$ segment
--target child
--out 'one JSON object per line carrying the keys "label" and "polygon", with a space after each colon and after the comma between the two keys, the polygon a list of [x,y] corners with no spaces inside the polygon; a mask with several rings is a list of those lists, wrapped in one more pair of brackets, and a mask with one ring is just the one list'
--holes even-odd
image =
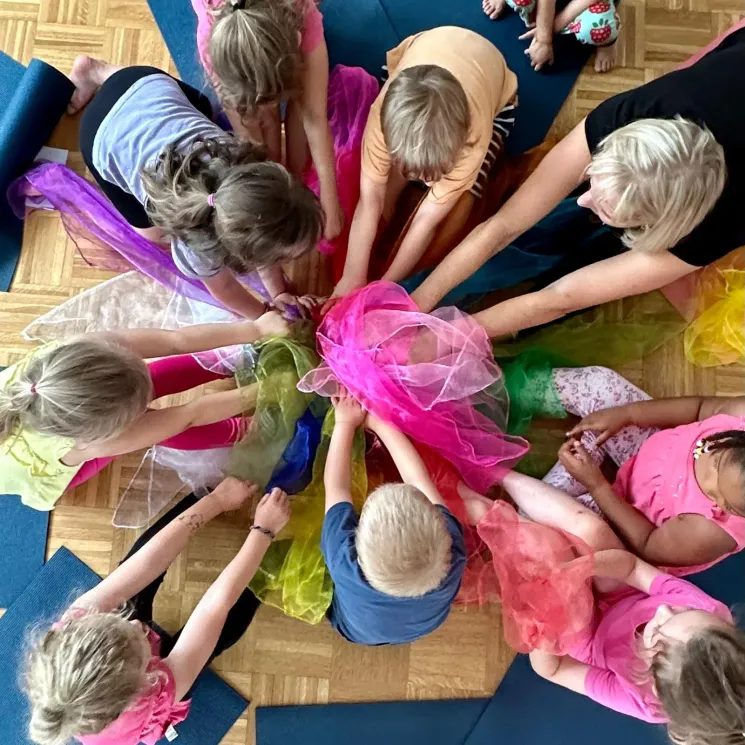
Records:
{"label": "child", "polygon": [[[191,354],[232,344],[248,344],[266,336],[287,334],[287,325],[278,313],[270,312],[254,322],[197,325],[174,331],[148,329],[92,334],[61,344],[51,343],[40,347],[20,362],[0,373],[0,492],[20,495],[24,503],[39,510],[50,510],[66,489],[79,485],[104,468],[114,457],[158,444],[180,449],[198,450],[229,446],[240,438],[244,429],[240,414],[250,405],[245,392],[237,389],[210,394],[183,405],[151,410],[151,400],[189,389],[224,376],[206,371]],[[166,357],[146,365],[143,359]]]}
{"label": "child", "polygon": [[[586,492],[633,552],[645,560],[678,576],[697,572],[745,547],[745,397],[686,397],[651,401],[648,396],[612,370],[599,367],[558,368],[553,371],[554,386],[566,411],[586,417],[568,433],[571,439],[560,450],[560,464],[547,475],[544,481],[582,500]],[[607,452],[620,468],[612,487],[597,466]],[[592,455],[576,440],[582,436]],[[583,433],[599,432],[597,439]]]}
{"label": "child", "polygon": [[370,416],[366,424],[387,447],[405,484],[385,484],[368,496],[358,521],[353,507],[350,489],[351,449],[356,430],[365,420],[365,412],[346,392],[334,401],[336,419],[325,468],[326,512],[322,531],[321,548],[334,585],[334,594],[329,616],[332,625],[349,641],[367,645],[401,644],[413,641],[433,631],[444,623],[460,586],[466,562],[466,553],[463,529],[446,507],[415,449],[407,437],[391,426]]}
{"label": "child", "polygon": [[319,178],[321,203],[326,217],[324,237],[332,241],[342,230],[344,219],[337,192],[334,145],[327,115],[329,67],[328,54],[323,32],[322,16],[313,0],[191,0],[199,20],[197,42],[203,65],[212,79],[234,129],[241,137],[265,144],[270,159],[280,161],[282,155],[280,118],[284,118],[286,138],[286,162],[291,173],[299,179],[308,164],[308,149]]}
{"label": "child", "polygon": [[553,486],[512,471],[503,479],[503,487],[529,519],[575,534],[595,550],[595,574],[596,614],[585,635],[566,656],[560,657],[536,650],[530,654],[531,664],[538,674],[614,710],[650,722],[667,723],[672,742],[694,745],[726,745],[739,742],[745,729],[745,635],[735,627],[728,608],[688,582],[670,576],[624,551],[619,539],[602,519]]}
{"label": "child", "polygon": [[363,140],[361,194],[351,227],[348,253],[342,277],[334,291],[334,297],[341,297],[366,284],[370,257],[381,216],[388,221],[408,180],[425,182],[428,187],[427,198],[417,211],[394,259],[383,279],[397,282],[408,276],[431,242],[438,226],[451,211],[461,195],[470,191],[477,198],[481,197],[486,179],[512,127],[516,103],[517,79],[496,47],[474,32],[456,26],[431,29],[408,38],[387,55],[388,80],[371,110]]}
{"label": "child", "polygon": [[[80,124],[80,146],[86,164],[106,196],[135,230],[151,241],[170,247],[174,262],[182,274],[200,280],[222,305],[246,318],[255,319],[266,309],[234,276],[257,268],[276,308],[283,311],[298,300],[287,292],[279,265],[308,253],[316,246],[323,232],[323,215],[315,195],[277,163],[267,162],[259,147],[239,141],[210,121],[211,109],[208,99],[192,88],[153,67],[119,67],[85,56],[77,57],[70,77],[77,86],[71,105],[71,113],[88,105]],[[307,299],[299,304],[301,308],[311,303]]]}
{"label": "child", "polygon": [[240,551],[207,590],[181,631],[163,643],[152,627],[154,598],[170,565],[185,548],[191,536],[219,514],[240,508],[255,492],[257,487],[229,478],[203,499],[187,496],[138,539],[123,562],[96,587],[80,596],[53,627],[32,641],[25,666],[26,690],[31,703],[30,738],[40,745],[62,745],[74,737],[85,745],[154,745],[164,736],[173,740],[174,728],[187,717],[191,701],[184,700],[204,666],[241,639],[260,603],[246,587],[275,536],[288,522],[290,511],[287,495],[277,488],[262,498],[257,507],[254,522]]}
{"label": "child", "polygon": [[614,0],[572,0],[556,15],[556,0],[482,0],[483,11],[494,20],[502,13],[505,3],[518,13],[530,30],[519,39],[531,39],[531,44],[525,53],[530,57],[531,65],[536,71],[553,63],[553,34],[572,34],[582,43],[597,47],[595,69],[600,74],[614,69],[616,62],[616,43],[620,28],[620,20],[616,11]]}

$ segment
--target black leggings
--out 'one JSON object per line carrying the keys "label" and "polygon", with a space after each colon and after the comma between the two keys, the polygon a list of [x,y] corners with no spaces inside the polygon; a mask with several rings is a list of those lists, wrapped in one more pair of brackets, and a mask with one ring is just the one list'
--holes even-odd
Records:
{"label": "black leggings", "polygon": [[[80,122],[79,135],[80,149],[84,161],[100,188],[129,224],[136,228],[144,229],[153,226],[144,208],[136,197],[104,179],[93,165],[92,156],[95,137],[103,121],[122,96],[140,79],[157,74],[169,74],[157,68],[146,66],[134,66],[124,68],[111,75],[98,90],[93,98],[86,107]],[[212,105],[206,96],[184,82],[177,80],[179,86],[189,101],[196,109],[207,117],[212,119]]]}
{"label": "black leggings", "polygon": [[[260,604],[258,600],[250,590],[245,589],[229,613],[213,653],[210,658],[210,662],[238,641],[246,631]],[[161,530],[173,520],[199,501],[194,495],[190,494],[184,498],[140,536],[122,562],[123,563],[140,549]],[[134,610],[134,618],[150,626],[153,624],[153,605],[155,597],[164,579],[166,572],[165,571],[129,601]],[[161,643],[161,657],[167,657],[181,634],[182,628],[173,637],[163,636]]]}

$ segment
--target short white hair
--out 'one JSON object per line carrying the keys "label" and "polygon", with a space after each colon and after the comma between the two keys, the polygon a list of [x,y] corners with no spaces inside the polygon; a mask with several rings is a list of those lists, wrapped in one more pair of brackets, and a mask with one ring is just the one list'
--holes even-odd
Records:
{"label": "short white hair", "polygon": [[597,187],[617,200],[614,217],[620,224],[636,226],[627,228],[622,239],[628,249],[646,251],[658,251],[672,248],[699,225],[713,208],[723,191],[726,179],[726,162],[723,148],[708,129],[681,117],[673,119],[640,119],[619,129],[602,140],[587,171]]}
{"label": "short white hair", "polygon": [[415,487],[403,484],[384,484],[368,496],[361,513],[356,536],[356,547],[360,566],[368,582],[377,590],[388,595],[400,597],[420,597],[437,588],[447,576],[450,569],[452,541],[443,514]]}

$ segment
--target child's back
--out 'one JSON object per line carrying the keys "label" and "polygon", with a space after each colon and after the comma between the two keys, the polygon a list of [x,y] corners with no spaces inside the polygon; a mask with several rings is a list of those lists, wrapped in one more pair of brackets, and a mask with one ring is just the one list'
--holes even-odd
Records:
{"label": "child's back", "polygon": [[368,497],[359,520],[350,502],[339,503],[329,509],[324,520],[321,545],[334,585],[334,595],[329,617],[333,626],[349,641],[369,645],[397,644],[411,642],[433,631],[444,623],[460,586],[466,562],[466,552],[462,527],[446,507],[433,504],[417,489],[406,485],[397,484],[383,486]]}

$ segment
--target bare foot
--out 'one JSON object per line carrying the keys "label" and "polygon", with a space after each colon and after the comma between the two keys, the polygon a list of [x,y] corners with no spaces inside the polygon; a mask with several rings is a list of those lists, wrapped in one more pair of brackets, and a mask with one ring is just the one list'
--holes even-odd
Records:
{"label": "bare foot", "polygon": [[75,60],[71,71],[70,78],[76,87],[67,109],[68,114],[73,115],[77,113],[88,104],[102,83],[103,71],[109,64],[86,55],[78,55]]}
{"label": "bare foot", "polygon": [[617,43],[606,46],[602,46],[597,48],[595,63],[595,71],[599,73],[605,73],[610,71],[616,66],[617,50]]}
{"label": "bare foot", "polygon": [[498,18],[504,9],[505,5],[505,0],[482,0],[482,7],[484,12],[490,19],[495,20]]}

